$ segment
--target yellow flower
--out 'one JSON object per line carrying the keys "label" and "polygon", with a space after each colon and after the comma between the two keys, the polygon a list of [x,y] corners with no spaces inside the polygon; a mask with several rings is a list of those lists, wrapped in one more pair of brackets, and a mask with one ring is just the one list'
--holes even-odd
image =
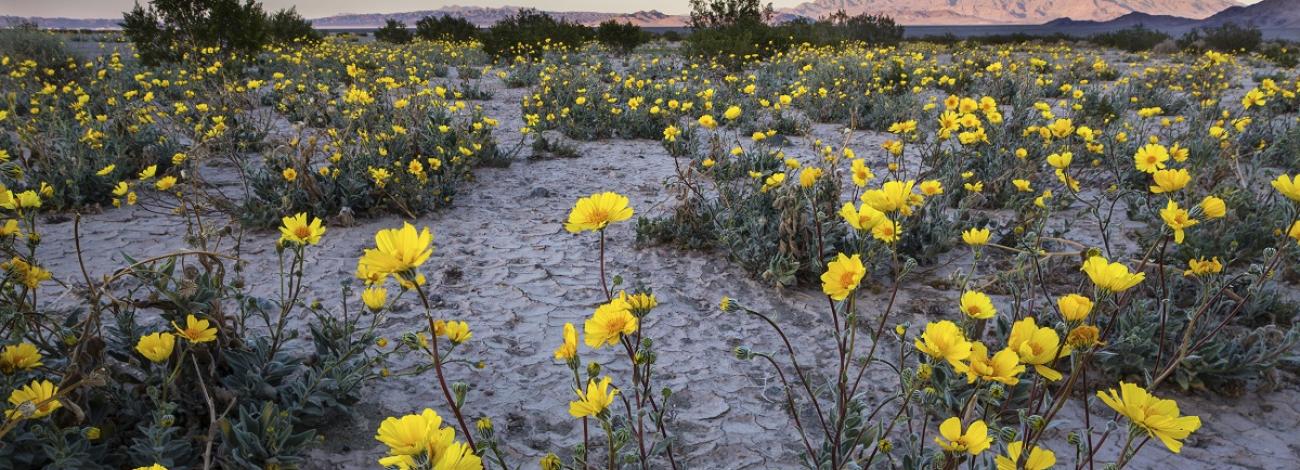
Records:
{"label": "yellow flower", "polygon": [[1012,182],[1019,192],[1033,192],[1030,181],[1022,179],[1013,179]]}
{"label": "yellow flower", "polygon": [[1170,157],[1167,148],[1162,145],[1156,144],[1147,144],[1139,149],[1134,157],[1135,161],[1135,165],[1138,170],[1148,173],[1154,173],[1158,170],[1165,168],[1165,163]]}
{"label": "yellow flower", "polygon": [[[1007,456],[997,456],[995,460],[998,470],[1045,470],[1051,468],[1056,462],[1056,457],[1052,451],[1038,446],[1033,447],[1023,462],[1021,462],[1021,456],[1023,449],[1023,441],[1016,441],[1007,444]],[[1018,467],[1018,463],[1024,466]]]}
{"label": "yellow flower", "polygon": [[724,118],[730,120],[734,120],[740,117],[742,113],[741,107],[737,106],[730,106],[724,113]]}
{"label": "yellow flower", "polygon": [[1221,199],[1214,196],[1206,196],[1201,203],[1202,212],[1208,219],[1216,219],[1226,216],[1226,203]]}
{"label": "yellow flower", "polygon": [[554,350],[554,357],[557,359],[568,361],[573,359],[577,354],[577,334],[576,329],[572,323],[565,322],[563,333],[563,343]]}
{"label": "yellow flower", "polygon": [[638,292],[633,294],[629,294],[625,291],[620,291],[620,298],[627,302],[630,310],[632,310],[634,314],[641,315],[648,312],[659,305],[653,293],[647,292]]}
{"label": "yellow flower", "polygon": [[1014,350],[1018,355],[1021,363],[1034,366],[1036,371],[1045,378],[1052,381],[1058,380],[1063,376],[1049,366],[1058,359],[1070,355],[1069,346],[1061,347],[1060,338],[1055,330],[1049,327],[1038,327],[1032,316],[1014,323],[1008,339],[1008,349]]}
{"label": "yellow flower", "polygon": [[1217,256],[1208,260],[1203,257],[1198,259],[1189,259],[1188,264],[1189,268],[1183,272],[1184,276],[1201,276],[1209,274],[1217,274],[1221,272],[1223,267]]}
{"label": "yellow flower", "polygon": [[112,173],[115,169],[115,164],[109,164],[96,172],[96,176],[106,176]]}
{"label": "yellow flower", "polygon": [[135,349],[152,362],[158,363],[166,361],[171,355],[175,344],[175,336],[167,332],[159,332],[142,336],[139,340]]}
{"label": "yellow flower", "polygon": [[151,178],[155,176],[157,168],[157,165],[152,165],[142,170],[138,175],[139,180],[146,180]]}
{"label": "yellow flower", "polygon": [[280,243],[291,243],[299,245],[315,245],[319,243],[321,237],[326,231],[319,218],[312,217],[309,222],[308,215],[304,212],[282,218],[282,224],[280,231],[282,235],[280,239]]}
{"label": "yellow flower", "polygon": [[447,338],[454,344],[460,344],[472,338],[472,333],[467,322],[463,321],[446,321],[436,323],[436,333]]}
{"label": "yellow flower", "polygon": [[0,354],[0,371],[10,374],[19,369],[28,370],[43,365],[42,360],[42,355],[33,344],[27,342],[23,342],[18,344],[6,346]]}
{"label": "yellow flower", "polygon": [[862,159],[852,159],[851,171],[854,184],[859,187],[863,187],[871,180],[875,177],[872,171],[867,167]]}
{"label": "yellow flower", "polygon": [[1294,239],[1300,245],[1300,220],[1296,220],[1291,226],[1288,231],[1288,236]]}
{"label": "yellow flower", "polygon": [[823,292],[836,301],[841,301],[848,297],[859,285],[866,272],[859,255],[855,254],[851,257],[840,252],[835,260],[829,263],[826,270],[821,277]]}
{"label": "yellow flower", "polygon": [[420,233],[409,223],[405,223],[401,229],[384,229],[375,234],[376,249],[365,249],[362,257],[359,261],[359,272],[376,273],[383,275],[403,273],[418,268],[431,256],[433,236],[427,226]]}
{"label": "yellow flower", "polygon": [[962,238],[963,242],[972,247],[978,247],[987,244],[990,236],[990,230],[987,228],[972,228],[962,232]]}
{"label": "yellow flower", "polygon": [[972,344],[972,350],[967,362],[954,364],[955,372],[966,374],[968,383],[973,383],[977,379],[1000,382],[1009,385],[1015,385],[1019,383],[1018,375],[1024,372],[1025,367],[1020,364],[1018,353],[1010,349],[1003,349],[990,358],[988,354],[987,347],[982,343],[977,341]]}
{"label": "yellow flower", "polygon": [[1091,325],[1081,325],[1071,330],[1067,335],[1066,342],[1072,347],[1076,349],[1086,349],[1100,344],[1099,337],[1100,333],[1098,327]]}
{"label": "yellow flower", "polygon": [[149,466],[143,466],[134,468],[133,470],[169,470],[161,464],[156,463]]}
{"label": "yellow flower", "polygon": [[1097,396],[1110,407],[1129,419],[1135,425],[1143,429],[1151,436],[1160,439],[1171,452],[1179,453],[1182,446],[1182,440],[1201,427],[1200,417],[1194,416],[1181,416],[1177,403],[1172,400],[1157,398],[1146,390],[1134,384],[1121,382],[1119,392],[1112,388],[1104,392],[1098,391]]}
{"label": "yellow flower", "polygon": [[1083,263],[1081,270],[1085,272],[1096,286],[1104,291],[1117,292],[1122,292],[1136,285],[1145,279],[1145,273],[1130,273],[1126,265],[1118,262],[1112,263],[1100,256],[1093,256]]}
{"label": "yellow flower", "polygon": [[710,115],[704,115],[699,118],[697,122],[703,127],[710,130],[716,128],[717,124],[716,120]]}
{"label": "yellow flower", "polygon": [[612,192],[606,192],[592,195],[578,200],[569,214],[568,221],[565,225],[566,230],[572,233],[579,233],[583,231],[595,231],[604,229],[608,224],[623,221],[631,218],[634,212],[629,205],[629,199],[625,196]]}
{"label": "yellow flower", "polygon": [[61,401],[55,398],[58,394],[59,388],[53,383],[47,380],[38,381],[34,380],[27,385],[13,390],[10,395],[8,401],[13,407],[5,412],[6,418],[10,420],[31,419],[39,419],[62,407]]}
{"label": "yellow flower", "polygon": [[1174,239],[1176,244],[1181,244],[1184,239],[1184,230],[1197,224],[1198,220],[1190,218],[1188,211],[1179,207],[1177,203],[1172,200],[1168,200],[1165,208],[1160,211],[1161,217],[1164,221],[1174,232]]}
{"label": "yellow flower", "polygon": [[971,353],[972,343],[966,340],[962,331],[956,324],[950,321],[945,320],[941,321],[928,323],[923,334],[915,340],[914,345],[920,351],[932,357],[945,360],[954,365],[968,358]]}
{"label": "yellow flower", "polygon": [[1258,88],[1254,88],[1247,92],[1243,97],[1241,101],[1243,108],[1247,110],[1253,107],[1265,106],[1266,102],[1263,92]]}
{"label": "yellow flower", "polygon": [[377,431],[375,439],[388,446],[391,456],[416,456],[428,454],[431,460],[444,452],[452,443],[455,431],[449,427],[442,427],[442,419],[434,410],[426,408],[419,414],[409,414],[399,418],[389,417],[382,421]]}
{"label": "yellow flower", "polygon": [[884,213],[876,210],[864,203],[860,207],[860,209],[856,209],[852,203],[845,203],[840,210],[840,214],[847,222],[853,228],[860,231],[870,231],[882,221],[886,219]]}
{"label": "yellow flower", "polygon": [[432,468],[439,470],[482,470],[483,468],[481,457],[475,454],[467,444],[459,442],[455,442],[439,453],[437,458]]}
{"label": "yellow flower", "polygon": [[872,229],[872,236],[876,239],[886,243],[892,243],[898,240],[901,234],[901,226],[895,221],[885,218]]}
{"label": "yellow flower", "polygon": [[943,194],[944,190],[941,182],[937,180],[926,180],[919,183],[918,187],[921,193],[926,196],[933,196]]}
{"label": "yellow flower", "polygon": [[988,296],[980,292],[972,291],[965,291],[960,298],[960,310],[969,317],[975,319],[989,319],[996,315],[996,310]]}
{"label": "yellow flower", "polygon": [[676,126],[670,125],[664,129],[663,134],[663,140],[670,142],[675,142],[677,137],[681,134],[680,130]]}
{"label": "yellow flower", "polygon": [[1066,321],[1075,322],[1084,320],[1089,314],[1093,307],[1093,302],[1088,298],[1081,295],[1071,293],[1057,299],[1057,304],[1061,314]]}
{"label": "yellow flower", "polygon": [[1189,172],[1185,169],[1162,169],[1156,171],[1153,175],[1154,184],[1148,188],[1153,194],[1158,194],[1174,192],[1182,189],[1189,183],[1191,178]]}
{"label": "yellow flower", "polygon": [[947,452],[956,453],[968,453],[973,456],[981,453],[990,447],[992,440],[987,433],[987,427],[983,420],[977,420],[967,427],[965,433],[962,432],[961,420],[957,417],[950,417],[939,426],[941,438],[936,436],[935,442]]}
{"label": "yellow flower", "polygon": [[1048,129],[1055,138],[1066,138],[1074,133],[1075,128],[1071,119],[1058,119],[1048,126]]}
{"label": "yellow flower", "polygon": [[194,343],[210,342],[216,340],[217,329],[213,327],[209,327],[209,321],[200,319],[189,313],[186,319],[186,327],[182,328],[174,322],[172,322],[173,327],[178,331],[181,336]]}
{"label": "yellow flower", "polygon": [[1063,152],[1058,154],[1052,154],[1047,157],[1048,164],[1054,168],[1059,170],[1063,170],[1069,167],[1072,162],[1073,153],[1069,152]]}
{"label": "yellow flower", "polygon": [[584,323],[585,345],[597,349],[606,345],[615,345],[623,335],[629,335],[636,332],[638,327],[638,318],[631,313],[631,307],[625,299],[620,297],[598,307],[591,318],[587,319]]}
{"label": "yellow flower", "polygon": [[387,290],[382,287],[373,286],[367,288],[362,291],[361,295],[363,302],[367,308],[376,312],[382,309],[386,303],[387,297]]}
{"label": "yellow flower", "polygon": [[821,168],[813,167],[809,167],[803,169],[800,173],[800,186],[804,188],[811,188],[819,177],[823,174],[823,170]]}
{"label": "yellow flower", "polygon": [[598,416],[607,409],[619,392],[617,388],[610,389],[611,378],[605,377],[598,383],[593,379],[589,379],[585,392],[579,389],[574,390],[578,397],[578,400],[570,402],[569,412],[574,418],[591,417]]}
{"label": "yellow flower", "polygon": [[910,215],[910,209],[908,205],[915,182],[911,180],[907,181],[889,181],[884,183],[881,188],[867,191],[861,196],[861,200],[880,212],[892,212],[902,210],[905,215]]}
{"label": "yellow flower", "polygon": [[173,187],[177,182],[177,178],[173,176],[166,176],[159,179],[155,184],[155,188],[161,191],[166,191]]}
{"label": "yellow flower", "polygon": [[1271,185],[1280,193],[1293,201],[1300,202],[1300,174],[1293,176],[1289,176],[1285,174],[1281,174],[1275,179],[1271,181]]}

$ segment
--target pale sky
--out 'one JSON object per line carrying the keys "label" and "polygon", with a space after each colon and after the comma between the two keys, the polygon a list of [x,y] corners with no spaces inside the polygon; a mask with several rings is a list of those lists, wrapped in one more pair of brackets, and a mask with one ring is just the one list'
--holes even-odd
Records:
{"label": "pale sky", "polygon": [[[446,5],[489,6],[497,7],[506,5],[534,7],[542,10],[565,11],[628,12],[655,9],[668,13],[682,14],[689,11],[689,0],[640,0],[634,1],[584,0],[368,0],[359,2],[355,0],[260,0],[264,7],[271,11],[294,5],[304,17],[313,18],[333,15],[340,13],[387,13],[437,9]],[[0,0],[0,15],[83,18],[114,18],[133,6],[135,0]],[[770,0],[777,8],[797,5],[806,0]],[[1242,3],[1251,4],[1261,0],[1237,0]]]}

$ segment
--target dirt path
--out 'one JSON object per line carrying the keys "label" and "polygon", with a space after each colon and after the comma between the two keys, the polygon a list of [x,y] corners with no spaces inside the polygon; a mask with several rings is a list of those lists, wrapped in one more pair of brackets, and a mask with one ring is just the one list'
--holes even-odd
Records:
{"label": "dirt path", "polygon": [[[611,189],[629,196],[638,215],[658,213],[676,203],[662,185],[673,169],[659,142],[614,140],[578,144],[580,159],[519,160],[507,168],[479,169],[476,182],[466,186],[453,207],[422,218],[415,223],[432,227],[437,251],[426,265],[439,315],[469,321],[474,335],[467,357],[486,361],[483,370],[452,369],[452,379],[472,384],[466,412],[472,417],[491,414],[513,460],[530,469],[546,450],[564,453],[581,440],[581,426],[566,413],[571,394],[568,370],[551,358],[564,322],[581,323],[601,300],[595,236],[565,233],[562,222],[576,198]],[[825,333],[825,299],[814,290],[775,291],[715,255],[662,248],[636,249],[633,220],[609,229],[610,271],[653,288],[660,304],[648,322],[647,334],[656,340],[662,384],[673,387],[677,399],[671,426],[688,446],[680,451],[692,468],[789,468],[797,466],[797,434],[783,412],[775,374],[760,364],[735,360],[730,351],[741,344],[762,351],[776,351],[775,334],[752,319],[717,311],[717,302],[724,293],[775,314],[803,345]],[[1237,399],[1180,397],[1186,413],[1200,414],[1207,425],[1177,457],[1151,444],[1132,468],[1300,468],[1300,410],[1295,385],[1279,392]],[[430,407],[443,410],[430,372],[418,377],[388,378],[369,387],[353,418],[325,431],[323,444],[311,453],[312,468],[374,468],[384,448],[372,438],[380,420]],[[82,222],[87,261],[92,277],[123,266],[121,253],[136,255],[184,248],[174,219],[135,207],[88,216]],[[399,219],[387,216],[352,227],[330,227],[320,246],[310,251],[307,298],[337,304],[339,283],[352,278],[357,258],[378,229],[400,225]],[[73,252],[71,222],[44,226],[43,258],[59,279],[75,280],[81,277]],[[250,285],[274,286],[276,233],[256,233],[247,241]],[[498,89],[493,101],[482,103],[490,116],[502,120],[498,138],[505,148],[518,142],[520,90]],[[923,322],[927,306],[958,295],[920,287],[901,293],[899,321]],[[391,338],[420,328],[423,313],[409,301],[388,315],[382,333]],[[626,369],[612,351],[581,348],[585,358],[614,363],[615,377],[626,377]],[[801,362],[830,361],[830,344],[801,349]],[[884,370],[868,377],[868,392],[898,387]],[[1063,438],[1052,444],[1065,463],[1074,459]],[[393,368],[424,359],[410,356]],[[271,295],[270,287],[257,287],[254,293]],[[1079,419],[1077,409],[1066,417]]]}

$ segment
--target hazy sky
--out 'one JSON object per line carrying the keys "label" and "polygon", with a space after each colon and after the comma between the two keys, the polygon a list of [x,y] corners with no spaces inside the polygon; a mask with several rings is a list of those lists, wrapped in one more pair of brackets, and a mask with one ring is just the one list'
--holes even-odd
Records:
{"label": "hazy sky", "polygon": [[[498,6],[508,5],[534,7],[547,10],[571,10],[613,12],[626,12],[655,9],[668,13],[686,13],[689,9],[689,0],[474,0],[308,0],[260,0],[268,11],[295,5],[299,12],[309,18],[327,16],[339,13],[381,13],[436,9],[445,5]],[[133,6],[135,0],[0,0],[0,15],[88,18],[101,18],[116,17]],[[805,0],[770,0],[775,7],[793,6]],[[1254,3],[1260,0],[1237,0],[1243,3]]]}

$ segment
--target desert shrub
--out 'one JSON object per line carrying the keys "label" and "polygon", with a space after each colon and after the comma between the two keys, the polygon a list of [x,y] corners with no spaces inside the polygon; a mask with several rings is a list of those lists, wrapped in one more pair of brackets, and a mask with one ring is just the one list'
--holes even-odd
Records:
{"label": "desert shrub", "polygon": [[268,35],[272,41],[280,43],[287,43],[295,41],[304,41],[311,42],[318,41],[322,38],[322,34],[314,29],[311,23],[296,12],[296,8],[292,7],[288,9],[282,9],[271,15],[268,20]]}
{"label": "desert shrub", "polygon": [[1300,47],[1288,42],[1271,41],[1266,44],[1259,50],[1259,54],[1279,67],[1284,68],[1296,68],[1300,63]]}
{"label": "desert shrub", "polygon": [[384,26],[376,30],[374,33],[376,40],[393,44],[405,44],[411,42],[414,38],[414,36],[404,23],[394,19],[387,19]]}
{"label": "desert shrub", "polygon": [[431,40],[468,41],[476,38],[479,32],[478,27],[464,18],[450,15],[443,15],[439,17],[425,16],[416,22],[416,36],[425,40]]}
{"label": "desert shrub", "polygon": [[1157,30],[1146,28],[1143,24],[1128,28],[1099,34],[1090,37],[1090,41],[1099,45],[1124,50],[1130,52],[1146,51],[1171,38],[1168,34]]}
{"label": "desert shrub", "polygon": [[536,57],[551,47],[575,48],[593,37],[591,28],[564,20],[558,20],[546,13],[531,9],[523,9],[517,13],[501,20],[490,27],[482,36],[483,50],[493,57],[501,57],[516,54],[521,54]]}
{"label": "desert shrub", "polygon": [[899,43],[903,40],[904,28],[900,25],[896,24],[893,19],[883,15],[863,14],[849,16],[842,9],[829,16],[816,20],[801,18],[776,26],[776,35],[784,38],[790,44],[832,45],[850,41],[859,41],[874,45],[890,45]]}
{"label": "desert shrub", "polygon": [[595,30],[595,37],[598,42],[611,49],[625,54],[630,52],[640,45],[648,41],[648,35],[640,27],[627,22],[619,22],[611,19],[601,23]]}
{"label": "desert shrub", "polygon": [[1245,27],[1232,23],[1226,23],[1217,27],[1206,27],[1194,29],[1188,32],[1178,40],[1179,47],[1185,50],[1209,50],[1223,52],[1254,52],[1262,42],[1262,33],[1259,29],[1252,27]]}
{"label": "desert shrub", "polygon": [[141,61],[147,64],[178,61],[188,51],[198,51],[205,48],[217,48],[221,51],[248,54],[254,53],[268,42],[270,26],[267,15],[258,3],[251,0],[194,0],[155,0],[144,7],[137,3],[131,11],[124,13],[121,25],[125,35],[135,46]]}

